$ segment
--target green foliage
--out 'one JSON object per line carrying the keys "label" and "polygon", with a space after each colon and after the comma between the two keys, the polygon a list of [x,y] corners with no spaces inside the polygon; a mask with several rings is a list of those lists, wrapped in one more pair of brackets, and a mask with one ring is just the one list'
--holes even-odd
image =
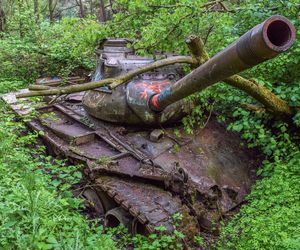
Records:
{"label": "green foliage", "polygon": [[1,82],[0,89],[0,94],[3,94],[11,91],[15,91],[21,88],[26,86],[26,84],[22,81],[15,79],[17,80],[15,80],[11,78],[8,79],[4,78],[0,78],[0,84]]}
{"label": "green foliage", "polygon": [[183,249],[183,240],[186,236],[178,229],[179,225],[182,220],[182,214],[178,213],[177,213],[173,215],[173,222],[174,230],[172,234],[165,234],[166,230],[165,226],[161,226],[156,228],[157,232],[158,233],[152,234],[147,237],[140,235],[135,236],[132,240],[134,243],[135,249],[140,250],[144,250],[151,249],[155,250],[162,249]]}
{"label": "green foliage", "polygon": [[263,168],[270,169],[274,169],[274,173],[270,177],[258,182],[247,199],[249,204],[243,207],[241,211],[223,230],[219,246],[219,249],[299,249],[300,240],[299,227],[300,219],[299,215],[300,209],[300,189],[299,185],[300,177],[300,155],[298,150],[297,154],[292,155],[284,161],[278,161],[275,163],[265,163]]}
{"label": "green foliage", "polygon": [[0,48],[1,52],[0,57],[0,76],[7,78],[17,78],[29,81],[33,81],[37,78],[43,76],[59,75],[66,76],[78,73],[82,74],[91,72],[94,68],[95,64],[94,55],[94,50],[98,39],[106,36],[104,30],[101,25],[92,19],[86,19],[66,18],[57,23],[51,25],[47,22],[43,22],[38,27],[33,25],[34,28],[25,33],[22,37],[13,33],[1,39]]}
{"label": "green foliage", "polygon": [[[103,233],[102,228],[93,223],[88,223],[87,219],[77,211],[82,208],[82,201],[74,198],[69,189],[73,183],[78,182],[81,177],[78,167],[72,166],[66,166],[64,162],[60,161],[54,161],[49,157],[45,157],[45,153],[43,148],[35,148],[37,134],[31,134],[23,135],[24,124],[16,121],[15,117],[4,105],[1,100],[0,105],[1,118],[0,123],[0,180],[1,184],[0,191],[0,198],[1,202],[0,207],[0,249],[7,249],[115,249],[115,245],[110,236]],[[15,88],[18,83],[7,81],[5,85],[1,87],[1,92],[7,92],[7,86]]]}
{"label": "green foliage", "polygon": [[171,234],[165,234],[166,229],[162,226],[156,228],[157,233],[153,233],[147,236],[139,235],[132,236],[128,232],[124,227],[120,226],[120,227],[109,229],[109,233],[115,236],[117,242],[117,246],[122,249],[132,248],[138,250],[150,250],[171,249],[178,250],[183,249],[182,239],[185,237],[180,231],[176,230]]}
{"label": "green foliage", "polygon": [[[227,129],[240,133],[248,147],[258,148],[263,152],[266,158],[257,173],[265,178],[258,180],[251,193],[247,198],[248,204],[242,207],[240,213],[223,228],[219,245],[219,249],[298,249],[299,245],[299,199],[300,187],[295,183],[299,183],[300,157],[298,142],[300,136],[294,132],[295,126],[289,122],[275,120],[272,116],[265,113],[254,113],[237,106],[231,116],[227,115],[227,121],[231,121]],[[294,120],[296,124],[297,121],[297,114]]]}
{"label": "green foliage", "polygon": [[[155,51],[175,51],[178,53],[187,53],[187,48],[185,44],[185,38],[192,33],[200,34],[202,37],[206,37],[208,31],[212,25],[216,25],[216,29],[221,30],[227,23],[227,32],[229,29],[231,20],[226,16],[230,16],[226,13],[221,13],[211,12],[202,7],[207,1],[203,0],[199,1],[187,0],[176,1],[168,0],[157,1],[153,0],[149,1],[140,1],[120,0],[115,4],[123,11],[113,16],[113,22],[108,23],[108,29],[112,36],[121,37],[129,37],[135,40],[135,48],[142,54],[147,53],[151,53]],[[136,40],[136,33],[141,33],[141,38]],[[221,47],[227,41],[223,38]]]}

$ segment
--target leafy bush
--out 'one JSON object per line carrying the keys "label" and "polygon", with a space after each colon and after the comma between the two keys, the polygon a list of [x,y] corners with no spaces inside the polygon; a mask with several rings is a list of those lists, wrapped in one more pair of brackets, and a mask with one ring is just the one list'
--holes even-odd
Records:
{"label": "leafy bush", "polygon": [[299,249],[300,239],[300,232],[299,227],[300,219],[299,215],[300,209],[300,189],[299,185],[300,177],[300,156],[299,151],[284,161],[279,161],[275,163],[264,163],[264,169],[274,169],[274,173],[269,177],[258,182],[247,199],[249,204],[243,207],[239,214],[223,229],[222,235],[218,249]]}
{"label": "leafy bush", "polygon": [[15,78],[32,81],[41,76],[62,75],[89,73],[94,69],[95,63],[93,52],[98,39],[105,37],[105,33],[100,24],[90,19],[66,18],[51,26],[48,22],[44,22],[38,27],[25,34],[22,38],[19,35],[11,34],[1,39],[0,48],[1,52],[0,57],[0,76],[3,78]]}

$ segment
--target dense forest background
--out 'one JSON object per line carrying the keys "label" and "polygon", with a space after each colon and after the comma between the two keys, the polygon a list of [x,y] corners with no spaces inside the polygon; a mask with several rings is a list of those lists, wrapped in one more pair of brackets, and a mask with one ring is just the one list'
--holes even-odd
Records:
{"label": "dense forest background", "polygon": [[[179,54],[188,54],[188,49],[185,44],[185,38],[190,34],[197,34],[204,40],[206,48],[211,56],[232,42],[250,28],[272,15],[280,14],[289,18],[296,25],[298,39],[300,32],[300,5],[298,0],[230,0],[226,1],[186,0],[109,0],[78,0],[74,1],[52,0],[0,0],[0,94],[24,87],[43,76],[60,76],[81,75],[87,77],[92,74],[95,65],[94,50],[99,40],[108,37],[127,37],[133,39],[135,49],[141,54],[151,54],[155,51],[173,51]],[[292,49],[273,60],[265,63],[243,73],[245,77],[254,79],[286,101],[294,109],[294,114],[287,118],[277,117],[271,114],[252,98],[241,91],[225,84],[221,83],[193,96],[201,102],[191,115],[183,119],[187,132],[193,133],[193,126],[203,126],[211,109],[218,115],[218,119],[231,130],[239,133],[248,147],[259,149],[264,156],[262,165],[257,172],[259,179],[238,214],[229,221],[224,221],[219,238],[213,243],[205,242],[200,235],[195,237],[195,243],[204,249],[300,249],[300,162],[299,139],[300,113],[298,109],[300,105],[300,42],[296,41]],[[110,249],[134,246],[139,249],[182,249],[179,239],[184,236],[179,234],[170,236],[132,237],[121,231],[104,233],[102,228],[96,223],[90,222],[78,212],[84,206],[80,200],[73,197],[69,190],[70,186],[79,180],[81,175],[77,167],[66,167],[63,161],[53,161],[43,153],[43,148],[36,149],[28,148],[36,140],[37,134],[24,134],[24,125],[16,119],[6,106],[1,101],[0,141],[0,248],[7,249]]]}

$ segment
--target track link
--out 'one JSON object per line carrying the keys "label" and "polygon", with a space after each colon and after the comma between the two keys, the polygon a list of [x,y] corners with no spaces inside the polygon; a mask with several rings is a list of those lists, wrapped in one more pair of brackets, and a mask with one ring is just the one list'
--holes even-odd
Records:
{"label": "track link", "polygon": [[[187,207],[181,204],[181,200],[177,197],[172,196],[172,194],[166,191],[149,184],[142,183],[129,180],[123,180],[117,177],[104,176],[96,180],[97,187],[106,193],[118,204],[131,214],[134,217],[138,219],[141,224],[145,225],[149,232],[154,232],[156,227],[163,226],[170,232],[174,230],[173,221],[173,215],[177,213],[184,213],[186,216]],[[193,222],[192,216],[188,219]]]}

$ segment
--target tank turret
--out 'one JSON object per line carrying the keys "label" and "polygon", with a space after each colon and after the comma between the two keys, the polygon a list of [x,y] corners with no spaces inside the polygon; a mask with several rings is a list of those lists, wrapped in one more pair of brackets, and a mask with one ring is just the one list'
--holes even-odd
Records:
{"label": "tank turret", "polygon": [[[193,104],[184,99],[186,97],[234,74],[238,73],[274,57],[280,53],[285,51],[291,47],[295,39],[295,31],[294,27],[289,20],[281,16],[272,16],[262,23],[254,27],[222,51],[184,77],[182,69],[180,65],[174,65],[143,74],[111,91],[106,87],[93,90],[87,92],[83,100],[84,107],[92,116],[106,121],[136,125],[141,124],[155,125],[165,123],[172,123],[178,120],[191,110]],[[125,39],[108,39],[101,44],[102,50],[98,51],[98,64],[95,81],[104,78],[117,76],[134,68],[143,66],[154,61],[154,59],[140,57],[135,54],[133,49],[128,48],[129,41]],[[171,56],[166,54],[155,55],[161,57],[166,57]]]}

